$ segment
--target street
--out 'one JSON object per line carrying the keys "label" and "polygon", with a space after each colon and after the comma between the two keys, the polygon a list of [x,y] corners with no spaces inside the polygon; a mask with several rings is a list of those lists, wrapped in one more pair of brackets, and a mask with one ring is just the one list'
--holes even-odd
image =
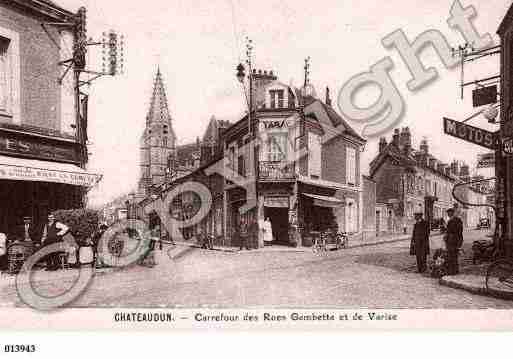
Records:
{"label": "street", "polygon": [[[218,308],[263,306],[284,308],[288,307],[357,308],[386,308],[390,309],[439,308],[447,309],[466,308],[486,308],[513,309],[513,302],[475,295],[459,290],[440,286],[437,279],[415,273],[415,258],[409,255],[409,241],[335,251],[322,255],[316,255],[309,251],[250,251],[236,252],[208,251],[196,248],[182,247],[169,251],[174,260],[169,259],[167,251],[158,252],[157,259],[159,263],[154,269],[137,266],[94,277],[91,285],[73,305],[77,307],[186,307],[210,306]],[[75,278],[69,272],[62,278],[62,272],[51,275],[60,276],[58,280],[42,281],[35,285],[41,293],[56,295],[72,283]],[[9,285],[3,292],[0,302],[18,306],[23,304],[18,301],[14,285]],[[466,234],[465,241],[469,243],[483,236],[485,232],[474,231]],[[432,250],[440,246],[440,236],[432,239]],[[37,275],[48,275],[47,271],[42,273]]]}

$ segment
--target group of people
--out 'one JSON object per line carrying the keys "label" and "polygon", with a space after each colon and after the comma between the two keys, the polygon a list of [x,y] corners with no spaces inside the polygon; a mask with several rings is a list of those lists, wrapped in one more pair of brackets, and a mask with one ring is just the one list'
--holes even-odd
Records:
{"label": "group of people", "polygon": [[[455,210],[451,208],[447,210],[448,221],[445,230],[444,239],[446,254],[446,275],[455,275],[459,273],[458,255],[463,242],[463,224],[461,219],[455,215]],[[417,264],[417,269],[420,274],[427,270],[427,258],[430,253],[430,225],[423,217],[422,211],[415,214],[415,221],[410,248],[410,254],[416,256]]]}
{"label": "group of people", "polygon": [[[36,226],[32,222],[31,217],[23,217],[23,224],[19,226],[19,230],[12,237],[4,233],[0,233],[0,270],[6,270],[8,265],[8,249],[10,245],[16,241],[27,243],[31,241],[35,250],[61,241],[63,236],[69,232],[69,227],[62,223],[56,220],[54,214],[49,214],[47,223],[43,226],[42,230],[38,230]],[[46,269],[50,271],[57,270],[60,265],[59,253],[51,253],[46,259]]]}

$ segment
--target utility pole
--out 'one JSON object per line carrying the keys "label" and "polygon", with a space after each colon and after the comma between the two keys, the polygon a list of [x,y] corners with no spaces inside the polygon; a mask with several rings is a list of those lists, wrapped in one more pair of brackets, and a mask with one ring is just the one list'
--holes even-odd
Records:
{"label": "utility pole", "polygon": [[[80,7],[76,14],[62,22],[43,22],[41,25],[46,33],[55,44],[59,43],[48,29],[48,26],[56,27],[60,30],[65,29],[73,33],[74,41],[71,58],[59,62],[58,65],[63,66],[64,70],[62,74],[56,81],[61,84],[70,71],[73,75],[74,89],[75,124],[76,132],[75,138],[79,148],[80,165],[83,169],[88,161],[86,118],[87,115],[86,110],[88,95],[81,91],[81,87],[85,85],[91,85],[92,81],[102,76],[114,76],[124,73],[124,38],[113,31],[110,31],[108,40],[105,33],[102,41],[94,41],[87,37],[87,12],[85,7]],[[97,46],[102,44],[103,50],[103,71],[94,71],[86,68],[87,64],[87,55],[89,46]],[[80,76],[87,73],[90,77],[83,81]]]}

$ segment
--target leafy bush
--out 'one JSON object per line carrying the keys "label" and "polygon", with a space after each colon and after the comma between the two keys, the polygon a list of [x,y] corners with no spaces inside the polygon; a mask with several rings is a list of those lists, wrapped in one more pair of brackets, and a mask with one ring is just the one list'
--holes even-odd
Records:
{"label": "leafy bush", "polygon": [[58,222],[60,222],[68,226],[72,235],[79,240],[83,240],[92,235],[97,230],[99,221],[99,214],[97,210],[83,209],[75,209],[71,210],[59,210],[52,212]]}

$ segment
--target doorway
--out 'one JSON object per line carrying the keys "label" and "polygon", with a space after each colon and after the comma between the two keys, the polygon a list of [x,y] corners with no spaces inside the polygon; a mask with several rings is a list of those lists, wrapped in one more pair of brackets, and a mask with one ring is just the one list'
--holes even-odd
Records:
{"label": "doorway", "polygon": [[288,232],[289,232],[289,225],[288,208],[278,207],[264,207],[264,217],[270,219],[272,230],[273,235],[273,239],[272,244],[283,245],[288,245],[290,244]]}

